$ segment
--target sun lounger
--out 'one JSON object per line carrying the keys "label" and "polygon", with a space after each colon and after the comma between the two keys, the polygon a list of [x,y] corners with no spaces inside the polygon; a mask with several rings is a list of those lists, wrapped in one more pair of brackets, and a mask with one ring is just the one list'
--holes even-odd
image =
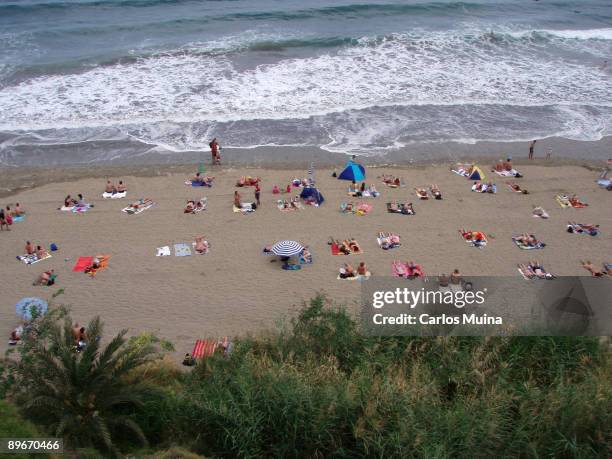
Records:
{"label": "sun lounger", "polygon": [[[520,236],[515,236],[513,237],[512,238],[513,242],[521,249],[526,250],[543,249],[546,245],[546,244],[542,242],[538,242],[537,244],[533,246],[527,245],[522,242],[518,239],[519,237]],[[533,234],[529,236],[533,237]]]}
{"label": "sun lounger", "polygon": [[103,198],[108,199],[121,199],[126,197],[127,195],[127,191],[123,191],[125,192],[118,192],[114,193],[104,192],[102,195]]}
{"label": "sun lounger", "polygon": [[192,247],[188,244],[184,243],[176,243],[178,244],[174,244],[175,256],[179,257],[190,256],[192,255],[191,248]]}
{"label": "sun lounger", "polygon": [[42,255],[44,256],[40,258],[35,254],[31,254],[31,255],[26,254],[21,256],[17,256],[16,258],[24,263],[29,265],[37,263],[41,261],[52,257],[50,253],[46,252]]}

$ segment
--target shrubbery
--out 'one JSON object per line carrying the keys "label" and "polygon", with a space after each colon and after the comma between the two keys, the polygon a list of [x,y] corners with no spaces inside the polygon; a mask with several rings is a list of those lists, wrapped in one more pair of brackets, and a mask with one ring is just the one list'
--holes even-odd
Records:
{"label": "shrubbery", "polygon": [[[197,365],[190,373],[180,371],[174,364],[160,360],[139,365],[123,378],[126,382],[144,381],[158,388],[139,404],[121,413],[142,428],[152,446],[163,449],[177,444],[197,454],[218,457],[492,457],[497,455],[516,457],[606,457],[611,453],[610,418],[611,387],[609,346],[594,338],[462,338],[362,337],[357,324],[345,310],[332,307],[320,295],[312,300],[286,329],[274,333],[237,340],[231,358],[216,355]],[[149,346],[153,341],[146,337],[134,342]]]}

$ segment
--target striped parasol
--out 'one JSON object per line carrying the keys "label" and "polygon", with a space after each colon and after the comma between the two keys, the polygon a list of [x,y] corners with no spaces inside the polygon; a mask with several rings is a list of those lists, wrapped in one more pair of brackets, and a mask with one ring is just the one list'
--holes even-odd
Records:
{"label": "striped parasol", "polygon": [[287,257],[297,255],[303,251],[304,248],[299,242],[288,240],[278,242],[272,246],[271,250],[275,255]]}

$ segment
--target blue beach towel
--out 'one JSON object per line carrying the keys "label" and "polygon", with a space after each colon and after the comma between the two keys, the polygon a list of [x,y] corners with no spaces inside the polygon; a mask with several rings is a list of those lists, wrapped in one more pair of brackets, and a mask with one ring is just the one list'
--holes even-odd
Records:
{"label": "blue beach towel", "polygon": [[192,254],[190,245],[185,243],[174,244],[175,254],[175,256],[180,257],[187,256],[191,256]]}

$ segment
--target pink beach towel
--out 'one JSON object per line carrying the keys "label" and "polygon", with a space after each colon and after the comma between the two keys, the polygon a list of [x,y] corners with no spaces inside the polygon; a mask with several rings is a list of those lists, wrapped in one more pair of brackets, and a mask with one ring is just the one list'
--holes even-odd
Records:
{"label": "pink beach towel", "polygon": [[192,357],[195,359],[201,358],[205,358],[209,357],[214,354],[217,346],[217,340],[196,340],[192,353]]}

